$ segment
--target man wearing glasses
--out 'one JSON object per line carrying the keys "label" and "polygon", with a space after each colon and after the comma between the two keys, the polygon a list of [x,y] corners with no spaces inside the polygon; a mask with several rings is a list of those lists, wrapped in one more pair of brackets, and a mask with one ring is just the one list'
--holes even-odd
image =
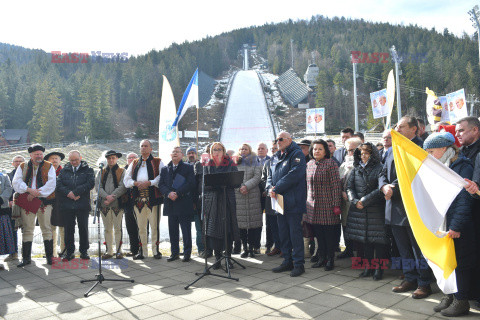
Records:
{"label": "man wearing glasses", "polygon": [[304,267],[304,249],[302,229],[301,225],[302,215],[306,210],[306,166],[305,157],[300,148],[292,139],[291,135],[287,132],[281,132],[276,140],[279,150],[276,154],[278,161],[272,170],[272,174],[267,177],[266,191],[272,198],[276,198],[278,194],[283,196],[284,202],[284,214],[277,214],[280,239],[280,245],[284,260],[280,266],[271,270],[276,273],[287,271],[291,271],[290,276],[295,277],[299,276],[305,272]]}

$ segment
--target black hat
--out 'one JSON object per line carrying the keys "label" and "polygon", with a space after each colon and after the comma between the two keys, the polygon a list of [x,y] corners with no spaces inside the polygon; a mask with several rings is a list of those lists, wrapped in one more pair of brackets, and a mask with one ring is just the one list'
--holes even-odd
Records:
{"label": "black hat", "polygon": [[298,144],[297,142],[297,145],[301,145],[310,146],[311,144],[311,140],[305,139],[301,140]]}
{"label": "black hat", "polygon": [[28,153],[31,153],[36,151],[40,151],[44,152],[45,150],[45,149],[42,145],[38,144],[33,144],[29,147],[28,148]]}
{"label": "black hat", "polygon": [[62,161],[63,159],[64,161],[65,155],[63,153],[59,152],[50,152],[50,153],[44,156],[44,160],[48,161],[49,157],[53,155],[56,155],[60,157]]}
{"label": "black hat", "polygon": [[105,158],[108,158],[110,156],[115,155],[119,158],[123,157],[122,156],[122,153],[117,153],[116,151],[112,150],[108,151],[105,155]]}

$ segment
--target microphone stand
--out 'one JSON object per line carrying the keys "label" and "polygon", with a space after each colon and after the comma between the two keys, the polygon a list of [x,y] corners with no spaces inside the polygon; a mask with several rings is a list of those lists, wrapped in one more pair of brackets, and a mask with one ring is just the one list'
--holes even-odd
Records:
{"label": "microphone stand", "polygon": [[[98,257],[99,261],[98,266],[98,274],[96,274],[94,279],[86,280],[81,280],[80,283],[92,282],[96,282],[90,288],[84,295],[84,297],[88,297],[89,293],[99,284],[102,284],[102,282],[106,281],[129,282],[134,283],[134,279],[107,279],[103,276],[102,271],[102,265],[101,244],[101,240],[100,217],[100,199],[99,192],[101,184],[101,173],[103,169],[104,165],[102,162],[99,166],[100,170],[100,177],[99,182],[97,188],[97,195],[95,203],[94,218],[93,224],[97,223],[98,252]],[[98,216],[98,222],[96,220]]]}

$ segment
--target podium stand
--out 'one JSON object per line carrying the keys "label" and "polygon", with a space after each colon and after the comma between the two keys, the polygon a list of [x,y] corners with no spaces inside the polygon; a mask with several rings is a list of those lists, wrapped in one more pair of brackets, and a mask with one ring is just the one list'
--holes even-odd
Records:
{"label": "podium stand", "polygon": [[[223,200],[223,208],[219,209],[225,213],[224,220],[224,249],[221,258],[216,261],[213,265],[208,266],[207,259],[205,256],[205,270],[201,273],[195,273],[195,275],[199,276],[196,280],[185,287],[185,291],[192,285],[194,284],[204,277],[208,275],[239,281],[239,278],[232,277],[230,271],[230,263],[235,263],[244,269],[246,268],[232,257],[230,253],[227,250],[228,245],[227,236],[231,218],[229,212],[227,212],[227,199],[226,194],[227,188],[236,188],[240,187],[243,181],[244,175],[244,171],[231,171],[233,172],[216,173],[204,175],[204,183],[203,187],[207,186],[221,188]],[[210,270],[222,262],[223,260],[225,267],[224,271],[228,274],[227,276],[211,273]],[[207,240],[206,230],[208,230],[208,220],[205,219],[204,235]],[[202,205],[202,216],[205,216],[203,211],[204,209]],[[202,203],[203,201],[204,194],[202,194]]]}

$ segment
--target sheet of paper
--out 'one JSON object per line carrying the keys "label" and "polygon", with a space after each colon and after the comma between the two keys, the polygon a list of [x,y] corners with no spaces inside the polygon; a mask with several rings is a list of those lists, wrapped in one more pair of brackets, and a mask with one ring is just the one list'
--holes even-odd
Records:
{"label": "sheet of paper", "polygon": [[282,195],[277,194],[276,196],[277,196],[275,200],[275,198],[271,198],[271,201],[272,209],[280,214],[284,215],[284,200]]}

